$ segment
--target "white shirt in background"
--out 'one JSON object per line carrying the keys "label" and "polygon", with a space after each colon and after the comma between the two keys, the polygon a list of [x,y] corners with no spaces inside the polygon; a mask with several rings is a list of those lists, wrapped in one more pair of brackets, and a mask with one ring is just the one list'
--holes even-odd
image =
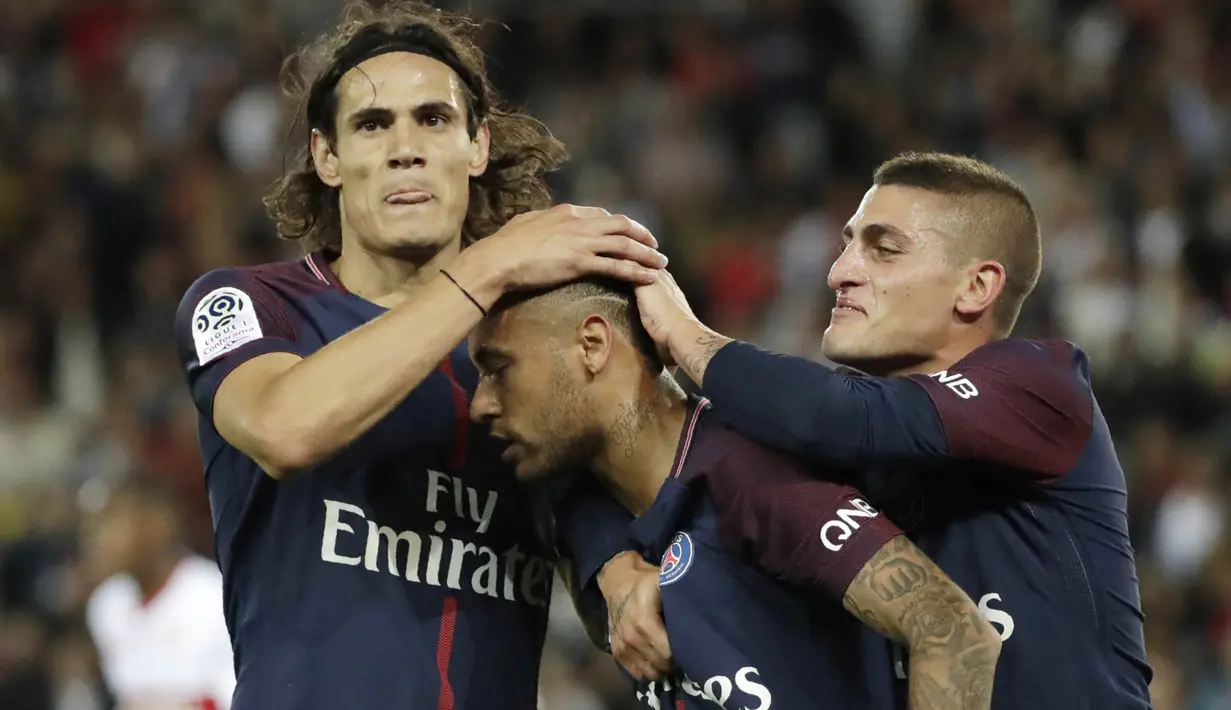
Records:
{"label": "white shirt in background", "polygon": [[223,613],[222,582],[218,567],[208,559],[190,554],[176,566],[163,588],[147,601],[143,601],[138,582],[128,575],[116,575],[103,582],[92,594],[87,605],[87,623],[98,650],[102,672],[121,710],[228,710],[235,685],[232,651]]}

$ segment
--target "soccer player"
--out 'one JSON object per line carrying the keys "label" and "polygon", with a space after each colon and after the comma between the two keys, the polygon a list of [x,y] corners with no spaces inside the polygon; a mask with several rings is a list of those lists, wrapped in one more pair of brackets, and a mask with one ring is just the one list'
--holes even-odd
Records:
{"label": "soccer player", "polygon": [[825,356],[864,374],[770,353],[723,337],[700,324],[668,277],[638,293],[641,316],[649,332],[713,402],[717,414],[735,429],[767,445],[813,461],[877,467],[862,487],[977,603],[1004,639],[994,695],[996,708],[1148,708],[1151,671],[1144,652],[1143,623],[1132,548],[1128,539],[1125,481],[1105,423],[1092,394],[1086,354],[1068,342],[1038,342],[1008,338],[1041,269],[1040,234],[1032,206],[1020,187],[998,170],[977,160],[944,154],[904,154],[880,166],[857,212],[844,227],[845,248],[828,275],[838,301],[822,344]]}
{"label": "soccer player", "polygon": [[[550,541],[542,541],[525,495],[483,431],[469,423],[468,406],[477,378],[461,342],[503,292],[600,274],[648,283],[665,263],[644,227],[598,209],[548,206],[543,176],[563,159],[563,150],[538,120],[500,105],[464,18],[397,1],[375,9],[353,3],[336,31],[307,48],[287,66],[300,71],[302,119],[310,131],[309,151],[267,199],[281,236],[301,242],[309,251],[302,260],[209,272],[191,286],[176,315],[178,350],[199,416],[199,431],[237,677],[235,710],[286,708],[533,708],[553,574]],[[584,527],[559,521],[581,585],[593,591],[599,567],[627,545],[628,514],[610,499],[577,509]],[[618,587],[614,559],[599,580],[605,592]],[[664,650],[647,647],[645,663],[665,667]]]}
{"label": "soccer player", "polygon": [[661,562],[660,584],[664,616],[677,674],[662,682],[638,683],[638,697],[651,708],[737,708],[876,707],[877,691],[866,684],[858,653],[860,622],[906,644],[911,652],[911,708],[988,708],[1000,639],[969,598],[851,486],[814,477],[799,464],[716,423],[704,401],[690,401],[663,366],[634,312],[632,286],[589,278],[545,292],[502,299],[471,337],[471,354],[482,376],[470,412],[507,444],[503,458],[515,463],[518,479],[535,480],[559,471],[590,469],[636,517],[631,536],[646,559]]}
{"label": "soccer player", "polygon": [[82,539],[89,570],[102,580],[88,598],[85,619],[97,650],[103,675],[120,708],[175,708],[209,710],[228,709],[235,684],[231,647],[220,604],[222,583],[216,563],[187,551],[184,543],[181,514],[172,498],[157,485],[134,481],[112,492],[104,509],[84,527]]}

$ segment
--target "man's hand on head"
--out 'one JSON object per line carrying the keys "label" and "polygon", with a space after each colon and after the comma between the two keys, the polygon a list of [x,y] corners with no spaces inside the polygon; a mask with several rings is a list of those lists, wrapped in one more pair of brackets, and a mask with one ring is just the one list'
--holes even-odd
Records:
{"label": "man's hand on head", "polygon": [[706,368],[716,352],[732,340],[713,331],[698,320],[673,277],[664,268],[654,283],[638,286],[635,291],[642,324],[658,346],[659,353],[666,365],[679,365],[698,386],[702,384]]}
{"label": "man's hand on head", "polygon": [[646,562],[634,552],[628,551],[611,558],[599,573],[598,584],[608,606],[608,632],[612,655],[637,680],[659,680],[671,669],[671,650],[662,616],[662,607],[659,586],[659,568]]}
{"label": "man's hand on head", "polygon": [[616,278],[636,284],[652,283],[668,261],[657,249],[657,240],[644,226],[623,215],[613,215],[601,208],[558,204],[554,208],[518,214],[494,234],[467,248],[449,268],[450,276],[485,311],[505,292],[555,286],[581,277],[600,276]]}

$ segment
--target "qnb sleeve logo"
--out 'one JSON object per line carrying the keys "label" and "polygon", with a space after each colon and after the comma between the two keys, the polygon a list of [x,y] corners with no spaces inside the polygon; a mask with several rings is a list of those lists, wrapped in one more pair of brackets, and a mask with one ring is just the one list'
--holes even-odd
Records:
{"label": "qnb sleeve logo", "polygon": [[946,369],[928,376],[944,384],[953,392],[963,400],[970,399],[979,395],[979,391],[970,379],[959,373],[949,373]]}
{"label": "qnb sleeve logo", "polygon": [[663,555],[660,570],[660,587],[676,582],[687,573],[693,561],[694,553],[693,543],[689,535],[684,532],[677,532]]}
{"label": "qnb sleeve logo", "polygon": [[210,292],[199,301],[193,313],[193,336],[198,362],[203,365],[243,344],[262,337],[263,333],[251,298],[241,290],[230,287],[223,287]]}

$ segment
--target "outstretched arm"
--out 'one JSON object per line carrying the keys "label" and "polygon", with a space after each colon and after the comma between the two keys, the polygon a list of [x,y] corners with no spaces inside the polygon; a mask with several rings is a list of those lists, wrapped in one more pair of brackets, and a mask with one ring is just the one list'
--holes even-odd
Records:
{"label": "outstretched arm", "polygon": [[870,377],[803,358],[772,353],[713,332],[696,318],[676,285],[667,274],[656,283],[636,289],[642,323],[668,360],[673,361],[702,388],[724,422],[758,442],[811,461],[849,465],[917,463],[955,458],[1001,463],[996,472],[1014,471],[1041,483],[1062,475],[1075,464],[1092,432],[1094,402],[1084,371],[1085,355],[1069,344],[1003,340],[981,347],[946,371],[902,377]]}
{"label": "outstretched arm", "polygon": [[914,710],[984,710],[990,708],[994,674],[1001,643],[999,636],[968,596],[905,536],[898,536],[887,543],[862,567],[845,592],[843,602],[846,609],[879,633],[904,644],[909,650],[909,706]]}

